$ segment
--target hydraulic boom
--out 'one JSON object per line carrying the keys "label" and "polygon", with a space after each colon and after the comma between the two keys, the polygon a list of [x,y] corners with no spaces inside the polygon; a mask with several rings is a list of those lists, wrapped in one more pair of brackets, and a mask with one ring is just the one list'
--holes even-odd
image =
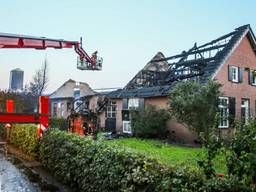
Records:
{"label": "hydraulic boom", "polygon": [[82,42],[74,41],[69,41],[61,39],[51,39],[43,37],[38,37],[22,35],[13,34],[5,33],[0,33],[0,48],[32,48],[42,50],[49,48],[61,49],[64,48],[74,48],[74,49],[79,56],[77,64],[77,68],[81,70],[101,70],[102,66],[102,58],[98,57],[96,52],[90,57],[82,47]]}

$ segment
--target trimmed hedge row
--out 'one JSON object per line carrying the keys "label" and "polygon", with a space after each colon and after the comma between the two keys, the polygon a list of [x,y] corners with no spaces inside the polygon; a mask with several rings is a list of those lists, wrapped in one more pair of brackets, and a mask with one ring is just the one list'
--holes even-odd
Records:
{"label": "trimmed hedge row", "polygon": [[208,179],[198,171],[193,171],[181,166],[177,167],[168,168],[154,160],[145,156],[111,147],[99,141],[94,141],[91,139],[53,129],[46,132],[38,143],[36,132],[36,126],[32,125],[15,125],[12,129],[10,139],[12,143],[27,153],[35,157],[38,156],[40,160],[46,168],[53,172],[56,177],[61,181],[71,186],[76,191],[138,191],[172,191],[176,192],[180,191],[217,192],[226,192],[231,191],[235,192],[244,191],[255,191],[235,177],[231,176],[222,178],[215,177]]}
{"label": "trimmed hedge row", "polygon": [[38,149],[37,129],[36,125],[30,124],[13,124],[13,125],[9,133],[9,141],[10,143],[15,145],[16,146],[24,152],[29,155],[35,158],[37,157]]}
{"label": "trimmed hedge row", "polygon": [[59,179],[81,191],[171,191],[182,191],[180,190],[197,191],[203,183],[202,176],[196,173],[191,174],[184,168],[178,171],[173,168],[167,168],[161,165],[154,160],[146,157],[145,156],[114,148],[100,142],[96,142],[90,139],[84,137],[82,138],[73,134],[69,134],[56,130],[52,130],[44,135],[40,142],[40,158],[44,166],[45,166],[55,174]]}
{"label": "trimmed hedge row", "polygon": [[4,127],[4,124],[0,123],[0,138],[6,138],[6,131]]}

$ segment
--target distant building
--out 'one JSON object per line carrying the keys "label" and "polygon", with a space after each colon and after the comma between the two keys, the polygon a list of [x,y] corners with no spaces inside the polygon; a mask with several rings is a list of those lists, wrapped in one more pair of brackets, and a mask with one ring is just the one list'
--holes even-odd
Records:
{"label": "distant building", "polygon": [[96,92],[92,90],[90,86],[86,83],[82,82],[77,82],[71,79],[67,81],[60,87],[50,95],[50,105],[51,117],[58,118],[67,118],[70,114],[72,108],[77,108],[78,103],[80,102],[78,98],[85,98],[85,97],[89,98],[97,94]]}
{"label": "distant building", "polygon": [[10,76],[9,89],[14,91],[23,90],[23,85],[24,75],[24,71],[18,68],[15,69],[10,72]]}

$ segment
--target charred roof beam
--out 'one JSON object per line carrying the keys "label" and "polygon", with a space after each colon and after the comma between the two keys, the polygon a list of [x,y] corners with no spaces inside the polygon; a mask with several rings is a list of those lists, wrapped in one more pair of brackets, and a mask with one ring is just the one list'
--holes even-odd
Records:
{"label": "charred roof beam", "polygon": [[230,33],[229,33],[218,38],[214,40],[212,40],[212,41],[202,45],[198,47],[199,49],[205,47],[209,45],[212,45],[218,42],[226,39],[233,36],[236,32],[234,31]]}
{"label": "charred roof beam", "polygon": [[192,65],[193,64],[200,64],[204,63],[206,66],[207,62],[217,59],[215,58],[217,57],[213,57],[209,58],[205,58],[203,59],[199,58],[201,59],[190,60],[182,62],[179,62],[171,63],[169,64],[175,67],[173,68],[178,68],[182,66],[188,67]]}
{"label": "charred roof beam", "polygon": [[169,60],[176,59],[187,56],[195,54],[201,54],[201,53],[213,50],[217,50],[226,46],[227,42],[226,44],[223,44],[210,47],[202,49],[197,49],[193,51],[189,52],[185,52],[181,54],[176,55],[169,57],[164,58],[162,59],[154,60],[151,62],[156,62],[165,61]]}

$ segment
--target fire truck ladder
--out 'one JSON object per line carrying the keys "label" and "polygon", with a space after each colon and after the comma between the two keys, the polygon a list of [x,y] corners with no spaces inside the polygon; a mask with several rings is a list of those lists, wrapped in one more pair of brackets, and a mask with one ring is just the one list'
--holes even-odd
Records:
{"label": "fire truck ladder", "polygon": [[103,59],[95,54],[91,57],[90,57],[82,47],[82,37],[80,41],[81,42],[75,41],[69,41],[61,39],[51,39],[44,37],[38,37],[22,35],[13,34],[5,33],[0,33],[0,48],[32,48],[42,50],[49,48],[61,49],[64,48],[74,48],[75,52],[79,55],[77,64],[77,68],[81,70],[100,70],[102,69],[102,65]]}

